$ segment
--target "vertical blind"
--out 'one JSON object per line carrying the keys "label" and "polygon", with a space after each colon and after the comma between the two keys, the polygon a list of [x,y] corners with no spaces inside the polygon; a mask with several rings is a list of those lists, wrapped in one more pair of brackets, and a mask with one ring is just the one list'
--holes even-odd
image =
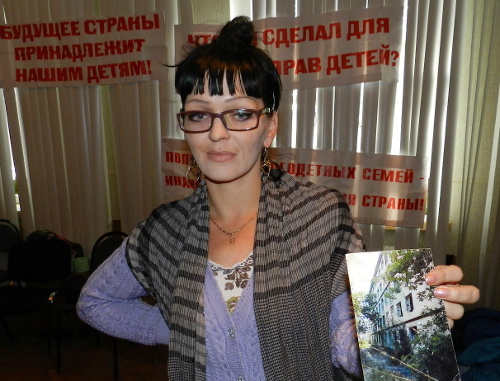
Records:
{"label": "vertical blind", "polygon": [[[467,37],[472,35],[470,24],[470,3],[456,0],[221,0],[207,2],[203,0],[182,1],[178,0],[54,0],[50,1],[0,0],[2,16],[0,23],[18,24],[44,21],[114,16],[161,11],[165,15],[167,46],[165,63],[174,64],[174,25],[193,22],[222,23],[242,13],[256,19],[271,17],[312,15],[339,10],[387,5],[405,5],[404,51],[402,72],[398,82],[377,82],[284,92],[279,114],[280,124],[275,146],[418,156],[429,158],[431,171],[425,229],[411,228],[388,229],[380,225],[361,225],[368,249],[427,247],[433,248],[436,263],[444,263],[448,250],[456,140],[460,125],[460,91]],[[165,68],[169,73],[169,80],[74,88],[3,89],[0,93],[0,216],[15,220],[17,214],[10,176],[13,156],[21,208],[20,217],[25,235],[36,229],[50,229],[84,245],[87,254],[96,237],[111,228],[113,220],[119,220],[123,231],[128,232],[162,201],[161,138],[183,138],[175,123],[179,102],[173,87],[173,69]],[[492,195],[491,203],[498,202]]]}

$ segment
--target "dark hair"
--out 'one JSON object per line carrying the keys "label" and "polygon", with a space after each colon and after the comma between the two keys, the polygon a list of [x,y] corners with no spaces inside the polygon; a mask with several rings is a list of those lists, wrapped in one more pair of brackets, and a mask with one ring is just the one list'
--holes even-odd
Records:
{"label": "dark hair", "polygon": [[269,55],[265,51],[254,44],[254,26],[248,17],[240,16],[225,24],[216,38],[209,44],[197,44],[177,66],[175,78],[175,87],[180,96],[183,106],[188,95],[192,93],[203,94],[205,82],[207,79],[210,95],[222,95],[224,75],[225,73],[230,94],[234,95],[237,89],[243,90],[249,96],[263,99],[265,107],[271,107],[276,111],[279,106],[281,95],[281,81],[276,68]]}

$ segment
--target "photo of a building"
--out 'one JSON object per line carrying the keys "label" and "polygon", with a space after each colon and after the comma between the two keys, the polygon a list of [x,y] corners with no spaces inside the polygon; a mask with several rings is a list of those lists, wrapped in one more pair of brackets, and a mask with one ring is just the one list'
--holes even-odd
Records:
{"label": "photo of a building", "polygon": [[[348,254],[348,266],[351,285],[365,380],[459,380],[459,372],[442,301],[434,297],[432,288],[425,284],[425,274],[433,267],[432,254],[429,249],[411,249],[368,253]],[[367,274],[364,280],[358,275],[362,273]]]}

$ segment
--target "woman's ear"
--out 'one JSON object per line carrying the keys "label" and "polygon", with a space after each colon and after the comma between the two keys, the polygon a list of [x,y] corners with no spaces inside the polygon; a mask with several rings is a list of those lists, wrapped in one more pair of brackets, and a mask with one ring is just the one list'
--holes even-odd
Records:
{"label": "woman's ear", "polygon": [[270,116],[270,120],[268,126],[268,130],[267,135],[264,141],[264,147],[270,147],[273,141],[277,134],[278,124],[278,115],[276,111]]}

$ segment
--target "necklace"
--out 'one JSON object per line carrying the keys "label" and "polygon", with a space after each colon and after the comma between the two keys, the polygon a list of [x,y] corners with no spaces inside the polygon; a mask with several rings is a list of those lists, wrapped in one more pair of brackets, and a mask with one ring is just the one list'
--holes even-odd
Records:
{"label": "necklace", "polygon": [[257,215],[255,213],[251,218],[242,225],[236,230],[232,232],[229,232],[225,230],[217,224],[215,220],[210,216],[210,219],[220,231],[229,237],[229,244],[233,244],[235,240],[235,235],[238,233],[254,219],[255,219]]}

